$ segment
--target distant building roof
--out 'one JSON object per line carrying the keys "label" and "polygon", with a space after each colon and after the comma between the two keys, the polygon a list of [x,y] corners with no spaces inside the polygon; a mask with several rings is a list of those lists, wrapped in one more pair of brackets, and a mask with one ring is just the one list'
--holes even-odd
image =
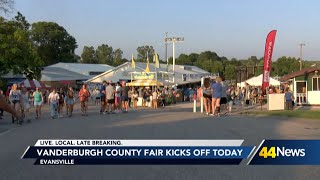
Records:
{"label": "distant building roof", "polygon": [[279,80],[283,82],[284,81],[286,81],[295,77],[300,76],[313,72],[317,70],[318,71],[320,71],[320,67],[318,66],[312,66],[314,67],[310,67],[302,69],[298,71],[296,71],[286,75],[279,79]]}
{"label": "distant building roof", "polygon": [[47,66],[49,67],[44,67],[44,68],[41,73],[41,81],[54,81],[71,80],[85,80],[89,79],[89,76],[84,75],[76,72],[70,71],[66,69],[58,67],[53,67]]}
{"label": "distant building roof", "polygon": [[90,78],[94,77],[104,72],[114,68],[114,67],[109,65],[103,64],[92,64],[74,63],[65,63],[59,62],[61,63],[54,64],[46,67],[56,67],[66,69],[66,70],[81,74],[89,77]]}

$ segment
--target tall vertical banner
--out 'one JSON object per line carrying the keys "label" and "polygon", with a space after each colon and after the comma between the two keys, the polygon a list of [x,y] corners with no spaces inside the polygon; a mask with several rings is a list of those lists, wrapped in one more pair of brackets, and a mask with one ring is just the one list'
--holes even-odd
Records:
{"label": "tall vertical banner", "polygon": [[272,30],[268,35],[266,39],[265,49],[264,56],[264,66],[263,73],[262,86],[262,90],[265,90],[269,85],[270,79],[270,75],[272,59],[273,48],[274,46],[276,34],[277,31],[276,30]]}

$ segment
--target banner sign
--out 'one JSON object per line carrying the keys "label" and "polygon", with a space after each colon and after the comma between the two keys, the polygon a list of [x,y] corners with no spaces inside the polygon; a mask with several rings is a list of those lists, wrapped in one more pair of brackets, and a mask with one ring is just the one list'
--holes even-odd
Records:
{"label": "banner sign", "polygon": [[153,73],[140,72],[136,72],[134,73],[133,74],[133,80],[151,80],[155,79],[155,73],[151,72]]}
{"label": "banner sign", "polygon": [[277,31],[276,30],[272,30],[268,35],[266,39],[265,49],[264,56],[264,66],[263,71],[262,86],[262,90],[266,90],[264,89],[269,86],[270,79],[270,75],[272,59],[273,48],[274,46],[276,34]]}

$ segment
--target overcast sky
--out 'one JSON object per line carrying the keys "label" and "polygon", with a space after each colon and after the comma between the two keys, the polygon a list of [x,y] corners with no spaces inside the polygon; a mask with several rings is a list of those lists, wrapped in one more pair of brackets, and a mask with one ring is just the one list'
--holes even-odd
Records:
{"label": "overcast sky", "polygon": [[[114,48],[121,48],[124,52],[124,57],[130,59],[132,53],[137,54],[136,47],[144,45],[152,45],[162,58],[164,57],[164,40],[165,32],[168,32],[168,36],[182,36],[186,40],[176,46],[176,54],[184,53],[188,54],[194,52],[198,53],[207,50],[214,51],[220,56],[231,58],[245,59],[253,55],[259,57],[263,56],[265,39],[269,31],[273,29],[278,30],[274,51],[273,59],[283,56],[299,57],[299,42],[307,44],[303,49],[303,59],[314,60],[320,60],[320,1],[314,0],[270,0],[266,1],[252,0],[167,0],[151,1],[147,0],[23,0],[15,0],[15,9],[21,12],[29,22],[44,21],[53,21],[64,27],[75,38],[79,47],[75,52],[80,55],[84,45],[95,47],[103,43],[110,45]],[[168,50],[170,57],[172,48],[170,44]]]}

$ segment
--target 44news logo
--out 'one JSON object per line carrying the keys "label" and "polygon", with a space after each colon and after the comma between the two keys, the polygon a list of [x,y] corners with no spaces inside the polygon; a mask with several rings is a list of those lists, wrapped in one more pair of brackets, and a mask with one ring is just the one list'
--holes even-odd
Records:
{"label": "44news logo", "polygon": [[320,165],[320,140],[263,140],[260,144],[257,150],[253,154],[249,160],[247,164],[254,165]]}
{"label": "44news logo", "polygon": [[280,156],[283,157],[304,157],[305,155],[305,149],[299,149],[293,148],[295,149],[283,147],[277,147],[273,146],[271,147],[262,147],[258,155],[266,159],[267,158],[275,158]]}

